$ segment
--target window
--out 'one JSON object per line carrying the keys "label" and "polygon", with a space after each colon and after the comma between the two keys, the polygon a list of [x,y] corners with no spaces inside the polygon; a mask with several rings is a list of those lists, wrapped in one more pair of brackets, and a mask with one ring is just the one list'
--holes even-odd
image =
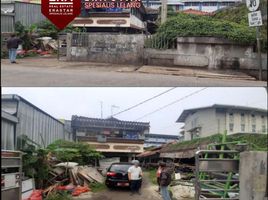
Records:
{"label": "window", "polygon": [[245,132],[245,124],[241,124],[241,131],[244,132]]}
{"label": "window", "polygon": [[266,133],[266,126],[264,125],[262,125],[262,133]]}
{"label": "window", "polygon": [[230,122],[233,122],[234,121],[234,117],[233,113],[229,113],[229,118]]}
{"label": "window", "polygon": [[254,114],[252,114],[251,117],[252,124],[255,124],[256,122],[256,118]]}
{"label": "window", "polygon": [[232,132],[233,132],[234,128],[234,124],[232,123],[230,123],[229,126],[229,131]]}
{"label": "window", "polygon": [[252,132],[255,133],[256,131],[256,125],[252,125]]}
{"label": "window", "polygon": [[245,121],[245,114],[243,113],[241,113],[241,123],[244,123]]}

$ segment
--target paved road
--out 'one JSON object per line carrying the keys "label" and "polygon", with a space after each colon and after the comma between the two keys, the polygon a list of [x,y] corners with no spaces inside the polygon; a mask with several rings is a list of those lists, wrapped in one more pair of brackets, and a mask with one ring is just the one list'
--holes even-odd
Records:
{"label": "paved road", "polygon": [[[6,60],[1,60],[1,81],[2,86],[265,86],[267,82],[254,81],[230,80],[207,78],[202,78],[181,76],[154,74],[146,74],[135,72],[134,66],[122,66],[106,64],[102,65],[94,63],[72,63],[62,62],[45,58],[41,59],[26,59],[18,60],[20,64],[11,64]],[[119,72],[117,71],[121,68],[129,68],[129,72]]]}

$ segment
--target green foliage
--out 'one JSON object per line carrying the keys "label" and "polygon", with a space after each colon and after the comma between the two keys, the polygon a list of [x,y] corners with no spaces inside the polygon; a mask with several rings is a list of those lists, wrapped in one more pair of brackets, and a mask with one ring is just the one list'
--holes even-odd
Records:
{"label": "green foliage", "polygon": [[80,29],[79,28],[75,28],[69,25],[64,30],[60,30],[53,24],[48,20],[45,20],[39,23],[35,24],[37,28],[36,33],[41,37],[52,37],[53,39],[57,39],[59,31],[60,32],[62,32],[69,33],[74,31],[75,32],[79,32]]}
{"label": "green foliage", "polygon": [[104,183],[100,183],[96,182],[95,183],[91,183],[90,186],[91,191],[95,193],[96,192],[100,192],[106,189],[107,188],[105,184]]}
{"label": "green foliage", "polygon": [[[230,7],[230,8],[218,11],[213,18],[216,19],[220,20],[224,20],[228,21],[233,22],[247,26],[248,26],[248,14],[249,12],[244,2],[241,4],[235,7]],[[267,22],[264,21],[264,25],[260,27],[261,37],[261,42],[262,50],[263,52],[267,52]],[[260,6],[262,9],[262,13],[266,13],[265,12],[264,10],[267,8],[267,0],[261,0],[261,4]]]}
{"label": "green foliage", "polygon": [[150,180],[152,184],[157,185],[157,181],[156,174],[157,169],[155,168],[151,168],[153,169],[149,169],[146,173],[149,173],[149,180]]}
{"label": "green foliage", "polygon": [[[216,19],[209,16],[201,16],[179,13],[174,17],[169,18],[166,23],[162,24],[157,31],[157,32],[153,39],[160,40],[158,41],[165,39],[170,44],[176,37],[182,36],[180,37],[186,36],[184,37],[191,36],[207,36],[223,38],[236,42],[243,44],[252,44],[255,40],[255,30],[245,25],[223,20]],[[168,43],[167,47],[170,45]]]}
{"label": "green foliage", "polygon": [[[250,150],[259,151],[268,151],[267,143],[268,135],[266,134],[236,134],[234,135],[227,135],[226,141],[229,142],[240,141],[245,142],[249,144]],[[191,148],[197,148],[200,144],[219,143],[221,142],[222,138],[222,134],[216,134],[211,136],[200,138],[196,138],[192,140],[180,142],[168,146],[165,150],[169,151],[176,150],[181,150]]]}
{"label": "green foliage", "polygon": [[60,140],[58,140],[48,146],[47,150],[56,156],[59,161],[65,162],[69,161],[76,162],[82,165],[94,164],[95,159],[103,158],[102,157],[102,155],[94,149],[88,144],[80,142],[75,142]]}
{"label": "green foliage", "polygon": [[69,194],[65,191],[59,191],[57,192],[53,192],[48,195],[44,200],[72,200],[72,198],[70,194]]}

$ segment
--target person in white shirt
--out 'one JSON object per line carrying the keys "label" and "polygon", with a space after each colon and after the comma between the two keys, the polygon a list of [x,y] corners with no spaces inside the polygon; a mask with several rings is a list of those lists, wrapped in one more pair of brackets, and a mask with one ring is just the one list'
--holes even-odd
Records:
{"label": "person in white shirt", "polygon": [[142,176],[143,174],[140,166],[139,165],[139,161],[137,160],[133,160],[132,162],[134,165],[129,168],[128,171],[128,178],[130,182],[131,195],[133,195],[135,192],[139,194],[140,195],[141,195],[140,190],[139,192],[141,186]]}

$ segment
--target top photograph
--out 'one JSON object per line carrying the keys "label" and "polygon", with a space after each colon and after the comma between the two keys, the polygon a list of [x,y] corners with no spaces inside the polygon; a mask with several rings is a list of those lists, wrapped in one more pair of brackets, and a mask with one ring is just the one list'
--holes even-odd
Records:
{"label": "top photograph", "polygon": [[267,0],[15,0],[1,0],[1,83],[3,87],[30,86],[62,87],[119,86],[172,86],[191,87],[198,86],[210,87],[253,86],[261,87],[267,85]]}

